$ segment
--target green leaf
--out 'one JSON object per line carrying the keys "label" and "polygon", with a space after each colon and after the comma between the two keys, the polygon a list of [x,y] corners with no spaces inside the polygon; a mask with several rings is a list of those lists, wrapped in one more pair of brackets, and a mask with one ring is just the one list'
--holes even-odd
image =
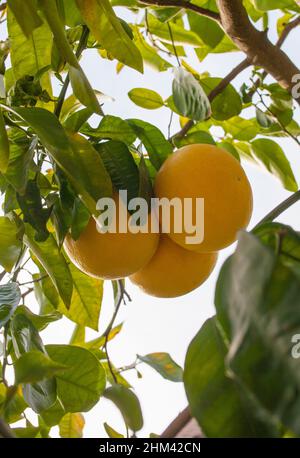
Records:
{"label": "green leaf", "polygon": [[100,363],[94,355],[86,349],[74,346],[66,345],[47,345],[46,348],[49,355],[54,361],[68,366],[67,370],[57,375],[57,388],[58,396],[66,412],[74,413],[79,412],[85,412],[91,409],[97,403],[105,388],[105,372]]}
{"label": "green leaf", "polygon": [[130,119],[126,121],[128,122],[144,145],[149,156],[149,158],[154,167],[158,170],[161,166],[167,157],[172,153],[173,149],[171,143],[167,141],[161,131],[156,127],[151,124],[141,120],[135,119]]}
{"label": "green leaf", "polygon": [[[235,116],[239,115],[242,109],[242,101],[240,96],[233,86],[230,83],[222,92],[215,97],[211,103],[212,115],[215,119],[222,121],[229,119]],[[207,95],[223,80],[220,78],[203,78],[200,83]]]}
{"label": "green leaf", "polygon": [[[45,22],[40,26],[32,31],[31,35],[27,38],[22,31],[14,16],[8,8],[7,21],[8,33],[10,40],[10,55],[14,80],[15,82],[26,75],[34,76],[42,69],[50,65],[51,61],[52,37],[51,32],[48,26]],[[42,87],[50,94],[52,93],[51,84],[48,73],[45,73],[41,78]],[[26,16],[26,21],[28,20],[28,16]],[[18,11],[21,13],[18,6]]]}
{"label": "green leaf", "polygon": [[181,367],[172,359],[168,353],[154,353],[143,356],[138,355],[138,359],[139,359],[154,369],[164,378],[171,381],[176,382],[182,382],[183,375],[183,371]]}
{"label": "green leaf", "polygon": [[14,363],[15,379],[15,384],[34,383],[51,377],[61,371],[66,369],[65,365],[58,364],[53,361],[43,353],[39,351],[31,351],[24,354]]}
{"label": "green leaf", "polygon": [[242,141],[248,141],[253,139],[259,133],[258,127],[256,122],[252,120],[242,118],[238,116],[235,116],[219,124],[220,126],[224,128],[225,132],[231,135],[234,139]]}
{"label": "green leaf", "polygon": [[63,124],[66,129],[72,132],[78,132],[81,128],[88,120],[92,115],[94,113],[88,108],[84,108],[80,110],[73,113],[69,116],[67,118]]}
{"label": "green leaf", "polygon": [[89,327],[97,331],[103,295],[103,280],[92,278],[83,273],[72,264],[70,264],[69,267],[73,280],[73,294],[69,310],[61,303],[58,309],[71,320],[82,326]]}
{"label": "green leaf", "polygon": [[206,437],[222,438],[235,437],[274,437],[279,436],[274,424],[264,424],[264,419],[259,416],[261,412],[256,410],[250,400],[245,397],[238,385],[226,375],[224,361],[226,357],[227,351],[214,317],[207,320],[190,345],[186,357],[184,373],[184,383],[192,414],[197,420]]}
{"label": "green leaf", "polygon": [[268,128],[272,126],[274,123],[275,122],[273,117],[259,109],[260,108],[256,108],[256,117],[258,124],[264,128]]}
{"label": "green leaf", "polygon": [[139,401],[135,394],[129,389],[122,385],[117,385],[115,384],[104,391],[104,397],[112,401],[117,407],[120,411],[128,428],[135,432],[140,430],[143,426],[143,418],[141,409]]}
{"label": "green leaf", "polygon": [[6,128],[2,111],[1,107],[0,110],[0,172],[4,174],[7,170],[9,162],[10,151],[10,147]]}
{"label": "green leaf", "polygon": [[124,64],[129,66],[143,73],[143,62],[142,57],[138,49],[130,38],[119,20],[115,14],[109,0],[76,0],[78,6],[83,18],[95,37],[104,49],[115,58]]}
{"label": "green leaf", "polygon": [[34,238],[34,230],[27,224],[25,224],[25,229],[24,242],[30,249],[37,258],[51,279],[56,289],[67,308],[70,307],[73,290],[73,280],[67,263],[62,253],[61,253],[53,235],[51,234],[45,242],[37,242]]}
{"label": "green leaf", "polygon": [[7,2],[10,9],[11,9],[23,32],[28,38],[35,29],[42,25],[42,21],[37,12],[37,6],[35,0],[28,0],[25,2],[21,0],[8,0]]}
{"label": "green leaf", "polygon": [[61,420],[64,416],[65,415],[65,411],[59,399],[57,399],[53,405],[46,409],[41,412],[40,411],[40,415],[43,420],[47,426],[52,427],[58,425]]}
{"label": "green leaf", "polygon": [[61,420],[59,424],[59,429],[60,437],[65,438],[69,438],[73,439],[78,438],[82,438],[83,436],[83,430],[85,425],[85,421],[83,415],[80,413],[67,413]]}
{"label": "green leaf", "polygon": [[109,438],[124,438],[124,435],[123,435],[119,433],[114,429],[106,423],[104,423],[104,427],[107,434]]}
{"label": "green leaf", "polygon": [[133,130],[127,122],[120,118],[115,116],[109,115],[105,115],[102,119],[98,127],[96,128],[92,128],[89,126],[85,126],[81,131],[82,133],[95,139],[107,139],[119,141],[129,145],[133,143],[136,139],[136,135]]}
{"label": "green leaf", "polygon": [[[105,344],[106,339],[103,335],[94,339],[83,344],[81,345],[90,350],[96,350],[104,346]],[[109,334],[108,337],[107,341],[111,341],[113,339],[121,332],[123,326],[123,322],[112,329]]]}
{"label": "green leaf", "polygon": [[251,0],[251,1],[257,10],[266,11],[277,9],[286,9],[284,8],[291,9],[296,11],[300,11],[300,9],[296,4],[295,0]]}
{"label": "green leaf", "polygon": [[[232,375],[244,390],[248,391],[273,419],[295,433],[299,435],[298,407],[300,403],[299,389],[300,381],[299,361],[291,354],[293,345],[292,336],[299,333],[300,316],[299,311],[300,285],[299,268],[299,260],[290,258],[289,265],[278,256],[278,243],[274,246],[265,245],[267,228],[263,231],[265,244],[252,234],[240,233],[238,247],[232,259],[229,273],[220,295],[225,299],[232,330],[232,340],[228,357],[228,367]],[[295,254],[300,251],[300,239],[296,233],[293,242]],[[277,231],[277,236],[285,238],[282,226]],[[252,286],[250,295],[244,293],[250,282]],[[290,247],[290,236],[287,232],[288,243]],[[291,265],[298,265],[297,272]],[[273,224],[269,231],[274,234]]]}
{"label": "green leaf", "polygon": [[192,31],[196,33],[201,38],[202,42],[210,48],[213,49],[219,44],[224,36],[224,32],[220,26],[214,21],[204,16],[201,16],[193,12],[188,12],[187,16],[188,16],[189,23]]}
{"label": "green leaf", "polygon": [[123,143],[115,141],[110,141],[101,143],[95,147],[100,154],[106,168],[110,175],[114,187],[118,190],[127,190],[128,194],[128,200],[138,197],[139,187],[139,174],[137,166],[127,146]]}
{"label": "green leaf", "polygon": [[182,116],[198,121],[202,121],[210,117],[211,111],[210,103],[202,87],[192,74],[182,68],[177,68],[175,74],[175,78],[173,82],[173,97],[174,103],[177,109]]}
{"label": "green leaf", "polygon": [[41,108],[16,108],[15,110],[36,132],[44,146],[48,149],[50,154],[64,172],[84,202],[91,213],[96,213],[96,203],[100,197],[112,196],[112,187],[109,175],[106,171],[100,157],[89,142],[85,139],[77,134],[68,136],[55,116],[48,111]]}
{"label": "green leaf", "polygon": [[215,142],[212,136],[209,132],[198,130],[199,131],[192,132],[188,134],[184,137],[179,139],[175,138],[174,140],[177,147],[180,147],[185,145],[202,143],[200,144],[210,144],[215,145]]}
{"label": "green leaf", "polygon": [[240,157],[238,152],[234,145],[231,143],[226,141],[222,141],[218,143],[217,146],[224,149],[234,156],[238,161],[240,161]]}
{"label": "green leaf", "polygon": [[161,96],[156,92],[155,91],[143,88],[136,88],[131,90],[128,94],[128,95],[132,102],[141,107],[147,109],[151,109],[151,110],[160,108],[164,106],[164,102]]}
{"label": "green leaf", "polygon": [[133,29],[134,37],[134,41],[142,56],[145,63],[152,69],[161,72],[165,71],[172,66],[172,65],[160,56],[157,50],[148,44],[143,37],[139,30],[137,26],[134,26]]}
{"label": "green leaf", "polygon": [[[44,330],[48,325],[61,319],[63,315],[58,312],[55,312],[43,315],[37,315],[33,313],[30,309],[23,305],[17,308],[16,313],[20,313],[24,315],[31,321],[35,328],[39,331]],[[34,280],[40,277],[37,273],[35,277],[35,279],[33,275],[33,280]]]}
{"label": "green leaf", "polygon": [[103,112],[100,106],[96,96],[86,76],[80,66],[76,67],[71,65],[69,68],[69,74],[70,80],[74,94],[81,103],[93,112],[103,116]]}
{"label": "green leaf", "polygon": [[78,9],[75,1],[70,2],[70,0],[59,0],[58,3],[59,7],[59,11],[62,13],[65,20],[65,24],[69,27],[75,27],[79,25],[83,24],[83,21],[79,10]]}
{"label": "green leaf", "polygon": [[0,242],[0,263],[4,268],[7,272],[11,272],[12,269],[18,260],[22,244],[18,238],[18,230],[16,226],[9,218],[0,215],[0,235],[1,233]]}
{"label": "green leaf", "polygon": [[5,175],[6,180],[8,181],[19,194],[23,195],[25,192],[28,180],[35,147],[37,142],[37,138],[34,138],[31,143],[26,136],[20,130],[14,129],[9,129],[8,133],[10,142],[10,158],[8,168]]}
{"label": "green leaf", "polygon": [[[16,314],[12,320],[10,328],[11,332],[14,351],[18,358],[25,353],[32,351],[37,351],[47,355],[44,345],[37,331],[29,319],[24,314]],[[24,397],[27,403],[34,411],[38,413],[51,407],[55,402],[57,398],[56,387],[56,383],[54,378],[50,378],[36,383],[23,385],[23,391]]]}
{"label": "green leaf", "polygon": [[279,178],[286,189],[290,191],[296,191],[298,188],[298,186],[289,162],[284,153],[281,147],[275,142],[269,139],[258,139],[251,142],[251,149],[256,159],[264,165],[269,172],[275,175]]}
{"label": "green leaf", "polygon": [[0,329],[9,321],[18,305],[21,299],[21,292],[19,287],[17,283],[13,282],[5,285],[0,285]]}
{"label": "green leaf", "polygon": [[60,54],[69,64],[69,75],[71,84],[75,95],[81,103],[100,115],[103,113],[96,96],[86,76],[78,62],[78,61],[67,38],[64,27],[60,19],[56,3],[51,0],[42,0],[39,4],[53,34],[55,44],[59,50]]}
{"label": "green leaf", "polygon": [[[160,22],[156,17],[151,14],[148,14],[147,27],[149,31],[153,36],[157,38],[172,44],[173,40],[175,45],[190,45],[196,47],[200,47],[203,43],[201,39],[197,34],[192,31],[187,30],[183,27],[172,22],[166,23]],[[169,25],[171,28],[171,35],[170,32]]]}
{"label": "green leaf", "polygon": [[17,438],[21,438],[25,439],[29,438],[36,438],[40,431],[39,427],[35,427],[31,425],[30,425],[23,428],[12,428],[13,432],[16,436]]}

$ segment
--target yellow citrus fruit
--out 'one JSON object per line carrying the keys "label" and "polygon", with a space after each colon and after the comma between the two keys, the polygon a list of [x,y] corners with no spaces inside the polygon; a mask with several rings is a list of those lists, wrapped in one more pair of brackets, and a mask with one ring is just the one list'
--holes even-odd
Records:
{"label": "yellow citrus fruit", "polygon": [[[86,228],[80,236],[78,240],[73,240],[70,235],[67,236],[64,245],[66,252],[73,263],[83,272],[93,277],[105,279],[116,279],[125,277],[130,275],[137,271],[149,262],[157,248],[159,240],[159,234],[149,231],[144,233],[140,232],[134,233],[127,231],[125,234],[120,232],[118,223],[119,221],[118,215],[120,205],[124,205],[118,199],[114,198],[116,205],[117,214],[116,223],[116,233],[107,232],[102,234],[97,230],[97,226],[95,220],[91,218]],[[129,222],[129,215],[126,208],[127,219]]]}
{"label": "yellow citrus fruit", "polygon": [[170,298],[180,296],[191,292],[205,282],[213,270],[217,260],[217,253],[198,253],[186,250],[173,242],[167,235],[161,235],[159,245],[155,254],[147,265],[134,274],[130,276],[130,280],[139,287],[146,293],[153,296],[164,298]]}
{"label": "yellow citrus fruit", "polygon": [[[184,205],[184,198],[192,198],[192,207],[193,225],[196,221],[196,198],[204,198],[204,241],[195,244],[187,243],[186,237],[192,235],[184,230],[179,234],[175,228],[176,215],[172,213],[169,236],[179,245],[189,250],[205,253],[218,251],[230,245],[236,240],[238,231],[248,226],[252,213],[253,203],[251,187],[246,175],[238,160],[226,151],[216,146],[204,144],[195,144],[182,147],[169,157],[158,172],[155,183],[155,197],[172,199],[176,197],[180,199],[181,204]],[[180,220],[184,228],[183,217]],[[203,217],[201,222],[203,226]]]}

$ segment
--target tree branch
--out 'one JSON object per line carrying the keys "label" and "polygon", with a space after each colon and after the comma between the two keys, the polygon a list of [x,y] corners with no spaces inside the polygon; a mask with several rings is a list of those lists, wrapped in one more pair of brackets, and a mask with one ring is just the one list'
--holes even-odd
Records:
{"label": "tree branch", "polygon": [[282,50],[277,46],[271,43],[267,37],[266,33],[258,31],[252,24],[245,9],[241,0],[217,0],[218,5],[221,17],[221,23],[225,32],[239,48],[239,49],[245,53],[251,64],[261,67],[276,80],[281,86],[290,91],[293,87],[292,79],[295,74],[299,74],[300,70]]}
{"label": "tree branch", "polygon": [[15,438],[15,436],[13,432],[7,423],[1,418],[0,419],[0,437],[5,438]]}
{"label": "tree branch", "polygon": [[252,230],[253,231],[256,229],[261,225],[267,222],[271,222],[273,221],[284,212],[300,200],[300,190],[290,196],[285,200],[282,202],[263,218]]}
{"label": "tree branch", "polygon": [[188,1],[182,0],[139,0],[139,3],[161,7],[172,7],[183,8],[187,10],[193,11],[200,15],[208,17],[220,23],[220,15],[216,12],[210,10],[196,5]]}

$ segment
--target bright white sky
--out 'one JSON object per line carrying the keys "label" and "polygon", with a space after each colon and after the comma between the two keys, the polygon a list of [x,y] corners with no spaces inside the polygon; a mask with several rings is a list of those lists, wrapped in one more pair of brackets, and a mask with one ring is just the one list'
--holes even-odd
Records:
{"label": "bright white sky", "polygon": [[[152,352],[160,351],[169,352],[178,363],[183,365],[187,347],[206,319],[214,314],[214,291],[219,269],[235,247],[231,247],[221,253],[217,267],[207,283],[190,294],[180,298],[168,300],[158,299],[146,296],[128,282],[127,289],[133,299],[131,303],[122,309],[119,322],[125,320],[123,331],[109,346],[110,354],[115,365],[122,366],[133,363],[136,354],[143,355]],[[114,98],[115,102],[105,103],[104,112],[126,118],[141,118],[158,126],[167,135],[170,112],[166,108],[150,111],[138,108],[126,97],[130,89],[137,87],[145,87],[155,90],[166,98],[171,94],[172,72],[157,73],[147,67],[143,76],[126,67],[118,77],[115,72],[115,65],[100,58],[96,51],[92,50],[85,53],[82,64],[93,87]],[[187,404],[183,384],[169,382],[163,379],[150,368],[140,365],[143,379],[138,379],[135,371],[127,372],[127,378],[134,387],[141,401],[145,422],[144,428],[139,435],[146,438],[151,432],[160,433],[168,425]],[[254,212],[251,227],[277,204],[287,197],[289,193],[284,190],[278,180],[257,167],[244,163],[245,169],[252,185],[254,196]],[[94,409],[85,415],[86,422],[85,437],[106,437],[103,427],[104,421],[120,432],[124,433],[124,425],[120,414],[110,402],[103,399]],[[213,76],[224,76],[238,63],[243,59],[243,55],[239,53],[211,56],[200,64],[192,51],[188,60],[191,65],[200,72],[208,71]],[[42,336],[45,343],[68,343],[73,327],[70,321],[65,319],[49,326]],[[279,140],[291,163],[298,182],[300,184],[300,149],[291,139]],[[105,328],[113,309],[111,289],[107,283],[100,323],[101,330]],[[285,48],[293,59],[298,62],[300,31],[293,31],[286,44]],[[299,217],[300,203],[284,214],[279,220],[300,230],[300,221]],[[235,86],[240,87],[250,74],[247,70],[235,80]],[[174,120],[173,127],[175,133],[178,129],[177,120]],[[124,9],[120,9],[117,14],[125,18]],[[34,310],[36,306],[32,296],[30,307]],[[94,337],[96,333],[89,331],[89,337]]]}

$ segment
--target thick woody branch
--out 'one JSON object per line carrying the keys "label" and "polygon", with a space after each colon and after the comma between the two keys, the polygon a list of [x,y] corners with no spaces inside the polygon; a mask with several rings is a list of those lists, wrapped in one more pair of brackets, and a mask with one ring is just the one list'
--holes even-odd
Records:
{"label": "thick woody branch", "polygon": [[300,70],[280,48],[269,41],[265,32],[260,32],[253,26],[243,5],[242,0],[216,0],[220,11],[222,27],[226,33],[238,47],[242,51],[244,52],[251,63],[263,68],[269,74],[284,88],[291,91],[293,87],[292,79],[295,74],[299,74]]}
{"label": "thick woody branch", "polygon": [[183,8],[187,10],[193,11],[200,15],[208,17],[218,22],[220,22],[220,15],[217,13],[208,9],[201,7],[189,2],[188,0],[139,0],[139,3],[156,6],[159,7],[172,7]]}

